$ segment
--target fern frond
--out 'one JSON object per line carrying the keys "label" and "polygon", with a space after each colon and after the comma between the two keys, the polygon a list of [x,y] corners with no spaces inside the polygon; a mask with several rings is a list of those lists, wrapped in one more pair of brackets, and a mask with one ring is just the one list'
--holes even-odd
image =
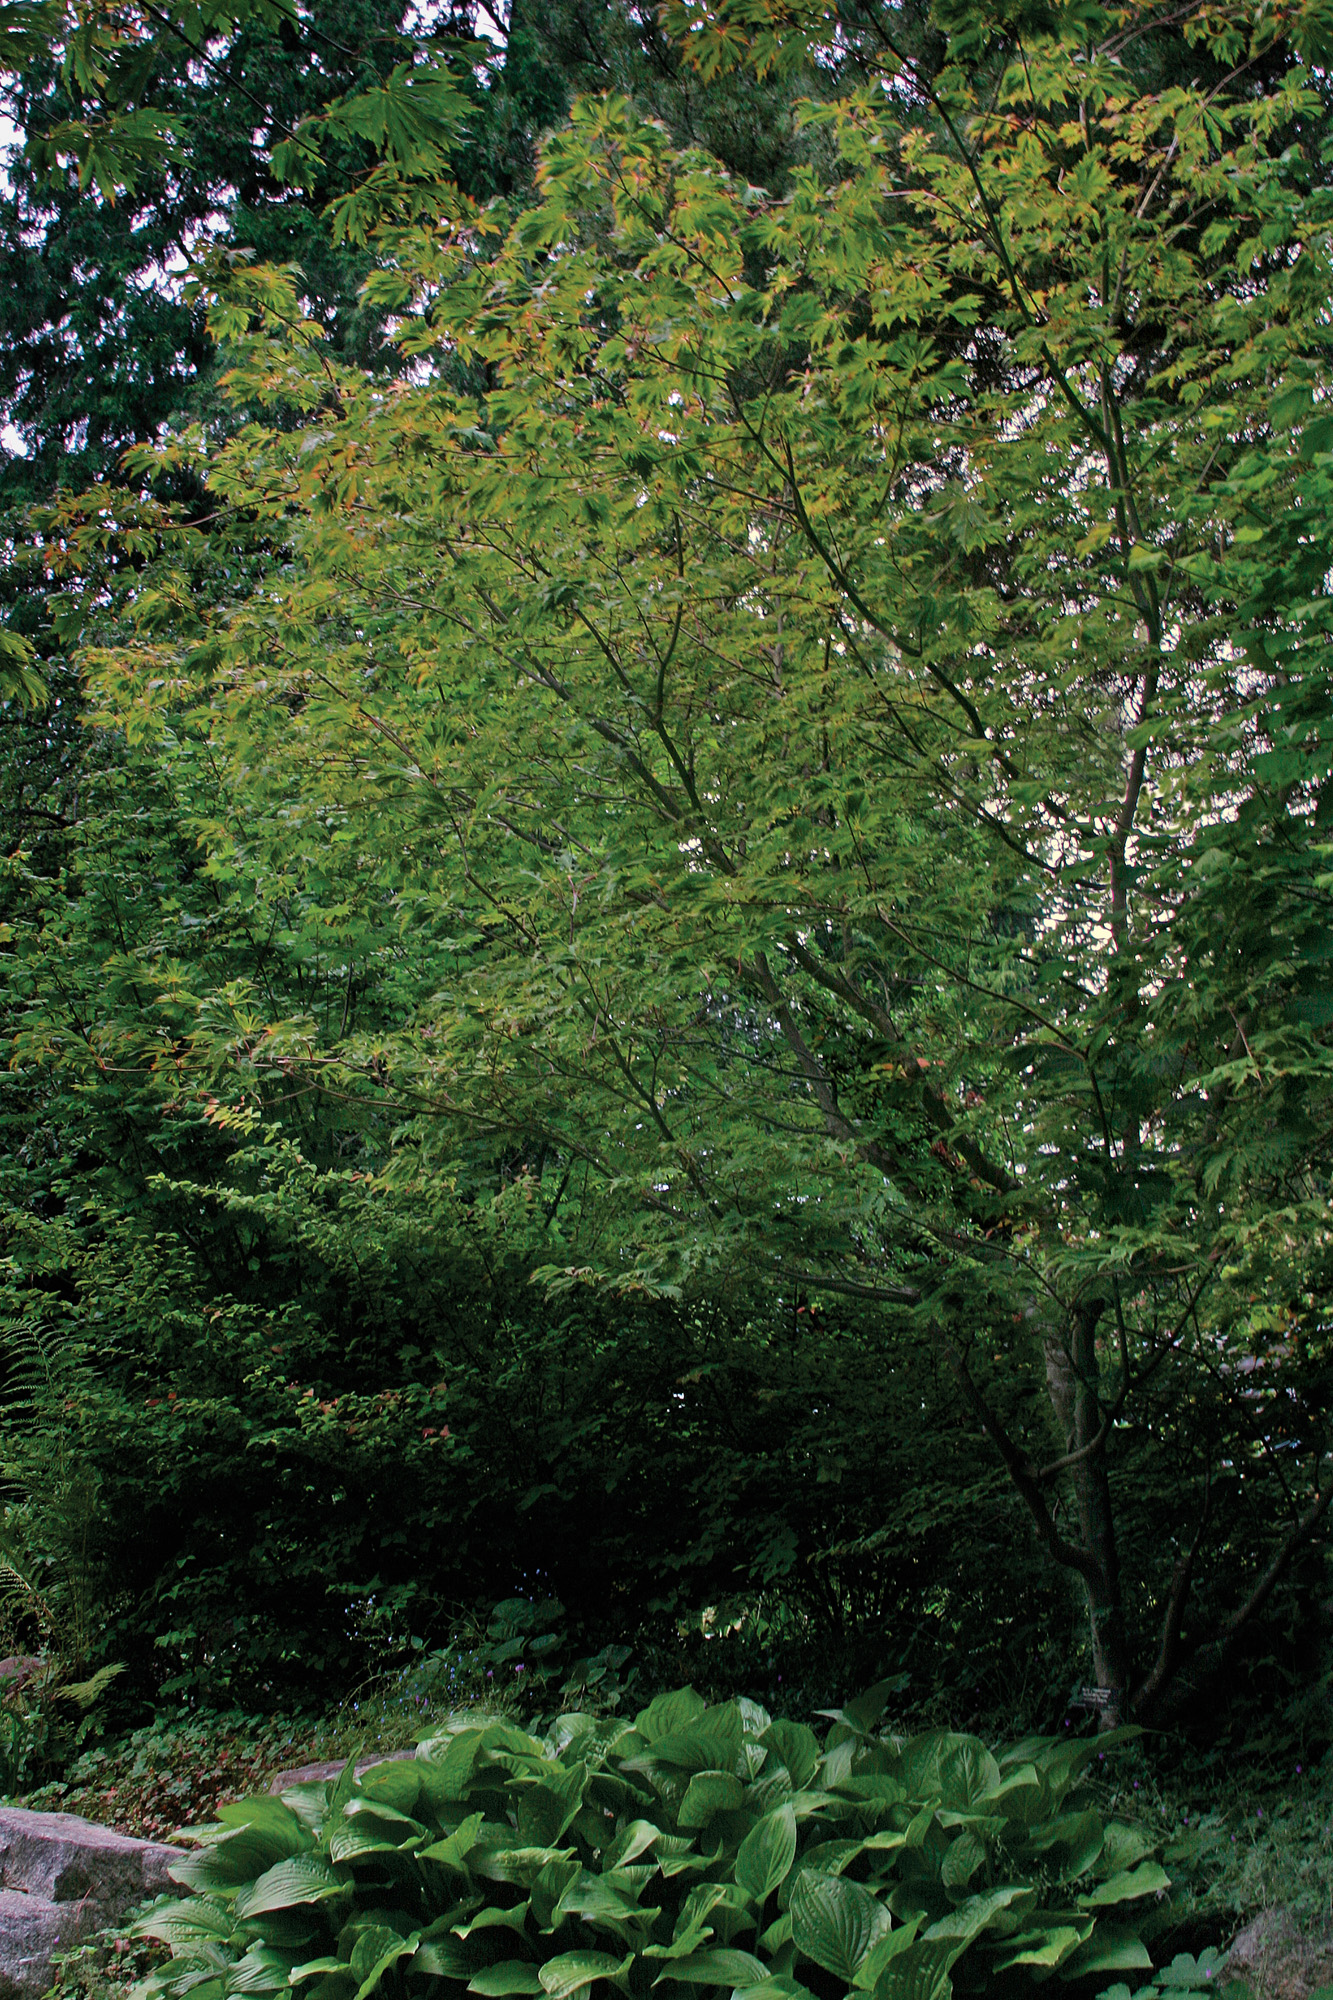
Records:
{"label": "fern frond", "polygon": [[126,1670],[123,1661],[105,1665],[84,1681],[77,1683],[67,1683],[55,1689],[55,1698],[74,1702],[86,1713],[97,1701],[110,1683]]}

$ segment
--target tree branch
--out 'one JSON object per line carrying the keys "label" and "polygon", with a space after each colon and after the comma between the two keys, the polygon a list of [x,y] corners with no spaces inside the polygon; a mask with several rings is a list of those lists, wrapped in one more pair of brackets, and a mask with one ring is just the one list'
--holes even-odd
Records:
{"label": "tree branch", "polygon": [[1255,1615],[1262,1610],[1297,1550],[1310,1540],[1333,1501],[1333,1481],[1322,1493],[1318,1489],[1319,1470],[1316,1466],[1316,1498],[1291,1528],[1272,1559],[1241,1606],[1223,1624],[1210,1643],[1219,1645],[1220,1649],[1214,1671],[1219,1670],[1229,1657],[1244,1629]]}
{"label": "tree branch", "polygon": [[1131,1697],[1130,1710],[1132,1714],[1150,1714],[1174,1676],[1179,1658],[1181,1629],[1197,1557],[1211,1510],[1211,1467],[1206,1473],[1203,1503],[1198,1523],[1190,1545],[1177,1564],[1168,1597],[1157,1655],[1153,1666],[1139,1688]]}
{"label": "tree branch", "polygon": [[[956,1134],[954,1114],[943,1093],[924,1080],[924,1068],[919,1057],[907,1051],[904,1066],[914,1063],[922,1070],[921,1102],[926,1115],[936,1130],[947,1133],[972,1172],[1000,1192],[1011,1192],[1020,1184],[988,1156],[970,1136]],[[786,940],[785,948],[792,960],[812,979],[839,998],[886,1039],[903,1046],[889,1013],[871,997],[860,992],[851,981],[823,963],[793,935]]]}
{"label": "tree branch", "polygon": [[784,998],[763,952],[753,953],[753,962],[764,997],[773,1008],[783,1035],[799,1064],[823,1116],[825,1128],[830,1137],[852,1143],[861,1157],[887,1176],[902,1178],[899,1166],[877,1141],[863,1137],[842,1110],[828,1075],[802,1035],[788,1003]]}
{"label": "tree branch", "polygon": [[950,1340],[942,1340],[943,1352],[967,1403],[998,1450],[1014,1486],[1027,1507],[1039,1536],[1054,1561],[1062,1567],[1075,1571],[1092,1589],[1103,1589],[1106,1583],[1098,1559],[1062,1538],[1030,1466],[974,1382],[964,1357]]}

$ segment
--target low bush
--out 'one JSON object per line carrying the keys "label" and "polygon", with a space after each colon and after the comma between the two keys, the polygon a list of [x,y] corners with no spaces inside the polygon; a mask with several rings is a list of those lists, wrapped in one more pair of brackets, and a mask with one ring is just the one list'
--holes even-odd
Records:
{"label": "low bush", "polygon": [[150,1724],[92,1745],[69,1763],[61,1777],[21,1794],[21,1804],[33,1809],[77,1814],[136,1836],[158,1840],[167,1838],[185,1821],[202,1818],[266,1781],[271,1772],[339,1753],[336,1731],[309,1718],[247,1715],[239,1711],[181,1710],[158,1714]]}
{"label": "low bush", "polygon": [[691,1688],[658,1697],[633,1720],[564,1713],[539,1738],[505,1721],[458,1721],[405,1759],[223,1807],[173,1874],[191,1896],[158,1904],[135,1925],[135,1936],[165,1942],[172,1954],[138,1989],[144,2000],[210,2000],[302,1988],[309,2000],[368,2000],[379,1988],[401,2000],[428,1993],[566,2000],[598,1984],[639,2000],[658,1987],[718,1989],[754,2000],[946,2000],[954,1986],[1021,1990],[1056,1973],[1068,1981],[1152,1972],[1146,1939],[1163,1926],[1168,1878],[1141,1831],[1102,1816],[1082,1781],[1110,1739],[1024,1740],[996,1755],[974,1737],[942,1732],[902,1740],[879,1734],[883,1688],[837,1711],[822,1744],[807,1725],[776,1720],[748,1699],[709,1708]]}
{"label": "low bush", "polygon": [[[549,1300],[528,1281],[541,1241],[521,1190],[499,1216],[465,1216],[454,1202],[424,1219],[410,1198],[355,1171],[316,1173],[276,1143],[234,1155],[231,1191],[155,1184],[147,1217],[28,1215],[22,1175],[0,1184],[0,1405],[11,1351],[51,1358],[56,1370],[36,1396],[0,1407],[0,1456],[32,1579],[63,1625],[92,1634],[92,1665],[124,1662],[124,1721],[178,1697],[245,1709],[328,1707],[365,1681],[464,1639],[466,1695],[491,1635],[466,1635],[499,1599],[560,1600],[560,1626],[532,1633],[516,1657],[535,1670],[531,1639],[559,1636],[561,1682],[576,1662],[628,1641],[648,1690],[693,1679],[721,1695],[752,1690],[782,1709],[828,1704],[837,1689],[903,1670],[941,1696],[941,1723],[993,1712],[1055,1719],[1080,1668],[1067,1658],[1069,1585],[1049,1574],[991,1448],[929,1361],[910,1348],[888,1357],[872,1314],[780,1310],[773,1301],[621,1301],[588,1291]],[[10,1649],[35,1650],[41,1632],[22,1629]]]}

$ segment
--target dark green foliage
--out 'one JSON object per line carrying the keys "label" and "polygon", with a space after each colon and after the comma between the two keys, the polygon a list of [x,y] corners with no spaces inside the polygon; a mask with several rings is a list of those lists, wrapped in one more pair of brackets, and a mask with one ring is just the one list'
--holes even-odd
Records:
{"label": "dark green foliage", "polygon": [[[889,1351],[870,1311],[814,1311],[798,1297],[629,1303],[581,1288],[551,1302],[527,1277],[552,1240],[530,1162],[478,1151],[432,1204],[383,1180],[394,1122],[325,1097],[274,1100],[262,1128],[240,1126],[177,1067],[200,984],[269,997],[347,1032],[381,1033],[422,977],[417,956],[372,902],[286,901],[277,921],[258,905],[245,852],[206,866],[184,829],[190,797],[98,735],[60,869],[15,868],[9,884],[11,1065],[0,1077],[5,1139],[0,1310],[11,1335],[92,1357],[95,1371],[39,1425],[11,1429],[6,1448],[16,1516],[49,1598],[95,1606],[98,1658],[125,1662],[142,1693],[179,1683],[221,1699],[338,1693],[417,1639],[439,1648],[468,1614],[515,1592],[557,1595],[565,1606],[566,1662],[632,1638],[641,1674],[761,1688],[775,1701],[816,1705],[850,1682],[906,1670],[915,1700],[965,1718],[1016,1703],[1033,1716],[1058,1717],[1068,1690],[1065,1594],[1041,1578],[1022,1519],[931,1359],[906,1342]],[[90,1515],[72,1538],[66,1489],[50,1472],[76,1458]]]}
{"label": "dark green foliage", "polygon": [[[368,267],[365,258],[332,246],[319,209],[374,162],[370,148],[333,150],[308,195],[276,181],[267,160],[268,140],[338,93],[380,80],[413,46],[401,31],[402,0],[349,0],[312,7],[300,30],[254,19],[208,59],[191,61],[186,45],[165,39],[153,91],[161,109],[189,121],[185,158],[142,179],[131,198],[112,203],[65,176],[43,177],[23,154],[14,159],[0,209],[0,403],[27,455],[10,457],[0,484],[0,505],[13,506],[115,475],[122,450],[155,435],[168,418],[214,411],[211,388],[218,362],[199,307],[181,295],[179,276],[187,257],[214,236],[264,259],[299,262],[312,309],[342,350],[369,361],[380,349],[379,322],[360,313],[355,295]],[[5,95],[7,111],[22,132],[37,139],[71,113],[58,65],[52,57],[13,78]]]}
{"label": "dark green foliage", "polygon": [[[704,1675],[795,1676],[817,1701],[845,1676],[905,1665],[922,1691],[943,1678],[966,1713],[1016,1696],[1051,1705],[1029,1650],[1054,1607],[1023,1555],[1024,1532],[983,1454],[919,1366],[876,1367],[874,1328],[848,1321],[814,1351],[779,1320],[578,1297],[553,1309],[530,1286],[501,1229],[521,1232],[527,1202],[520,1188],[488,1230],[440,1213],[427,1231],[410,1203],[387,1200],[348,1174],[316,1176],[278,1146],[253,1145],[236,1154],[229,1172],[245,1191],[188,1206],[187,1191],[156,1190],[156,1234],[106,1215],[18,1225],[8,1302],[21,1324],[98,1326],[103,1367],[69,1412],[98,1498],[90,1558],[108,1619],[100,1644],[148,1685],[181,1677],[205,1689],[343,1686],[416,1634],[439,1643],[462,1606],[492,1602],[503,1588],[556,1591],[565,1605],[566,1661],[628,1636],[670,1654],[693,1624]],[[27,1465],[32,1535],[62,1547],[61,1514],[40,1466]],[[254,1268],[239,1297],[209,1283],[206,1263]],[[914,1423],[926,1398],[935,1424],[925,1465]],[[994,1531],[975,1535],[977,1503],[993,1508]],[[967,1660],[953,1656],[963,1628],[975,1631]]]}
{"label": "dark green foliage", "polygon": [[[533,1151],[476,1146],[430,1199],[392,1179],[394,1114],[322,1093],[293,1096],[278,1072],[247,1122],[180,1066],[192,1036],[215,1036],[221,1078],[250,1020],[286,1013],[375,1041],[419,992],[430,961],[374,901],[327,882],[266,907],[262,879],[242,845],[206,863],[187,831],[199,798],[101,734],[79,777],[79,822],[9,874],[7,992],[13,1058],[0,1079],[5,1138],[0,1299],[6,1326],[96,1364],[45,1426],[9,1432],[13,1520],[62,1626],[93,1622],[96,1659],[132,1669],[123,1686],[257,1701],[335,1695],[419,1639],[428,1653],[507,1595],[558,1596],[564,1607],[562,1664],[631,1641],[640,1687],[690,1677],[719,1692],[748,1686],[787,1710],[817,1707],[844,1685],[905,1672],[911,1713],[940,1721],[1057,1723],[1089,1669],[1074,1598],[1043,1569],[1024,1515],[931,1348],[887,1333],[873,1306],[731,1290],[685,1302],[618,1299],[578,1286],[551,1300],[528,1277],[558,1241],[560,1176]],[[1149,1631],[1172,1578],[1171,1531],[1188,1528],[1191,1468],[1225,1452],[1235,1406],[1225,1381],[1159,1368],[1141,1431],[1122,1425],[1118,1503],[1133,1571],[1147,1580],[1132,1613]],[[1292,1579],[1254,1653],[1254,1700],[1271,1709],[1281,1672],[1317,1676],[1323,1565],[1318,1556]],[[1266,1484],[1244,1468],[1214,1477],[1214,1518],[1228,1536],[1265,1532]],[[1039,1435],[1048,1420],[993,1349],[983,1381],[1010,1423]],[[1225,1610],[1225,1573],[1201,1595],[1200,1618]],[[1318,1741],[1328,1722],[1316,1701],[1300,1740]],[[76,1461],[76,1485],[51,1474]]]}
{"label": "dark green foliage", "polygon": [[161,1707],[150,1724],[89,1744],[55,1781],[25,1795],[25,1804],[34,1809],[72,1813],[147,1840],[165,1840],[183,1824],[209,1817],[219,1805],[265,1785],[275,1770],[297,1767],[321,1754],[330,1755],[324,1732],[316,1740],[308,1719],[252,1714],[217,1708],[192,1709],[187,1704]]}
{"label": "dark green foliage", "polygon": [[564,1607],[558,1600],[510,1597],[493,1606],[489,1614],[460,1622],[446,1646],[425,1654],[400,1676],[399,1686],[407,1699],[437,1710],[457,1707],[472,1699],[492,1700],[512,1690],[528,1701],[539,1691],[558,1689],[566,1700],[586,1696],[607,1712],[618,1710],[639,1674],[634,1666],[620,1679],[632,1648],[611,1644],[579,1659]]}
{"label": "dark green foliage", "polygon": [[[1210,1946],[1195,1956],[1188,1953],[1177,1953],[1169,1965],[1160,1969],[1152,1981],[1139,1987],[1132,2000],[1201,2000],[1213,1991],[1221,1991],[1227,1983],[1226,1954]],[[1106,2000],[1131,2000],[1131,1987],[1124,1982],[1116,1982],[1107,1991]]]}
{"label": "dark green foliage", "polygon": [[947,1999],[953,1986],[1020,1991],[1055,1970],[1071,1980],[1152,1966],[1143,1938],[1158,1929],[1169,1879],[1138,1832],[1103,1818],[1079,1786],[1097,1745],[1031,1738],[995,1756],[978,1739],[944,1733],[889,1741],[877,1735],[883,1689],[846,1704],[823,1739],[745,1699],[710,1708],[691,1688],[659,1696],[631,1722],[562,1714],[540,1739],[504,1722],[460,1725],[419,1745],[417,1757],[230,1805],[195,1835],[199,1850],[172,1872],[191,1897],[158,1904],[134,1929],[169,1944],[173,1958],[144,1984],[144,1994],[212,1999],[309,1983],[316,2000],[435,1991],[566,1997],[604,1983],[637,2000],[662,1983],[749,1993],[757,2000],[829,2000],[850,1988],[880,2000]]}

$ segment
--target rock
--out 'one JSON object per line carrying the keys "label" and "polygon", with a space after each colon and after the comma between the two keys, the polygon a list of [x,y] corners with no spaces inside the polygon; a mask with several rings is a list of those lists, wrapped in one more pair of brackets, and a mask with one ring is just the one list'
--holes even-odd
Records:
{"label": "rock", "polygon": [[20,1685],[48,1663],[44,1656],[10,1656],[0,1660],[0,1682],[10,1683],[16,1686]]}
{"label": "rock", "polygon": [[8,2000],[35,2000],[47,1991],[51,1978],[51,1959],[56,1951],[70,1948],[96,1926],[94,1913],[77,1903],[58,1905],[12,1889],[0,1889],[0,1993]]}
{"label": "rock", "polygon": [[[340,1759],[324,1762],[314,1763],[280,1772],[272,1780],[269,1789],[272,1794],[279,1795],[291,1786],[337,1778],[345,1768],[347,1759]],[[415,1756],[415,1749],[400,1749],[391,1751],[377,1752],[357,1759],[356,1775],[377,1764],[393,1761],[412,1760]]]}
{"label": "rock", "polygon": [[129,1908],[171,1887],[166,1869],[181,1856],[175,1848],[135,1839],[74,1815],[0,1807],[0,2000],[35,2000],[49,1988],[51,1956],[113,1921]]}
{"label": "rock", "polygon": [[169,1888],[168,1867],[182,1858],[179,1849],[130,1837],[75,1815],[0,1807],[0,1885],[59,1904],[86,1901],[114,1913]]}
{"label": "rock", "polygon": [[1333,1933],[1305,1934],[1287,1912],[1272,1908],[1251,1921],[1234,1939],[1227,1960],[1227,1971],[1246,1980],[1262,2000],[1308,2000],[1313,1991],[1333,1981]]}

